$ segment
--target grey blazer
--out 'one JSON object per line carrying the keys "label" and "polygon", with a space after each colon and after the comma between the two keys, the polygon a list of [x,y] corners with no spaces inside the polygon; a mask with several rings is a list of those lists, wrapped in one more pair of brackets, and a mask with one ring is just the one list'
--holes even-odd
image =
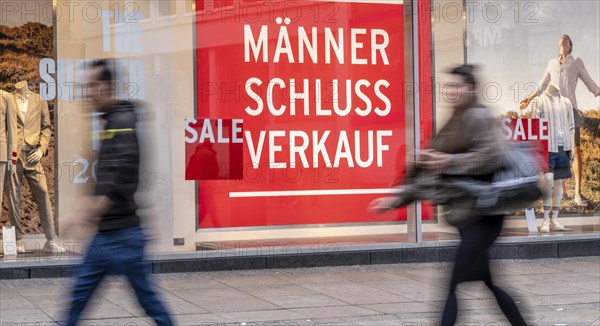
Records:
{"label": "grey blazer", "polygon": [[16,160],[17,156],[17,113],[16,104],[11,93],[0,90],[0,162],[7,162],[11,158]]}
{"label": "grey blazer", "polygon": [[[22,117],[18,112],[17,117],[17,136],[16,140],[17,152],[21,152],[24,142],[28,145],[34,148],[39,147],[45,155],[48,148],[52,134],[52,127],[50,119],[48,106],[46,101],[41,99],[38,93],[30,93],[28,100],[28,108],[26,116]],[[16,95],[13,95],[15,108],[18,108]]]}

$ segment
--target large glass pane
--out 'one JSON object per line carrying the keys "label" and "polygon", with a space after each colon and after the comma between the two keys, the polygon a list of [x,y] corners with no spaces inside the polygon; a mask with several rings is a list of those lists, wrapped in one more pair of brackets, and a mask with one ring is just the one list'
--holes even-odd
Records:
{"label": "large glass pane", "polygon": [[[17,239],[23,238],[26,250],[41,250],[47,239],[56,238],[55,210],[56,186],[56,178],[55,149],[56,103],[53,96],[48,96],[40,87],[47,78],[46,63],[53,62],[55,50],[53,26],[53,11],[52,0],[1,2],[0,35],[0,195],[1,208],[0,226],[14,226]],[[20,179],[13,172],[17,167],[21,171],[25,171],[24,178]],[[32,195],[30,185],[38,189],[39,196],[36,200]],[[15,117],[15,125],[11,129],[10,116]],[[9,205],[15,219],[9,218]]]}
{"label": "large glass pane", "polygon": [[[193,229],[194,195],[193,184],[182,182],[176,183],[172,180],[184,180],[184,172],[176,165],[183,161],[182,143],[184,117],[192,115],[194,103],[193,47],[193,16],[175,15],[160,19],[149,19],[152,9],[149,1],[96,1],[92,3],[99,8],[99,19],[87,19],[78,12],[57,21],[57,71],[59,119],[57,141],[61,144],[57,165],[63,168],[63,176],[60,180],[59,210],[61,222],[68,223],[69,214],[79,203],[78,198],[94,185],[94,165],[98,131],[102,128],[97,115],[90,115],[91,108],[84,100],[87,95],[78,88],[78,96],[71,98],[64,91],[64,84],[85,82],[85,63],[91,60],[105,58],[114,61],[113,70],[119,79],[117,86],[119,98],[134,103],[138,114],[137,130],[142,142],[143,164],[141,168],[139,195],[139,212],[149,224],[156,227],[152,232],[162,239],[157,245],[165,250],[173,246],[173,235],[182,236],[187,228]],[[67,173],[72,161],[87,163],[87,169],[71,168],[71,174]],[[191,226],[172,221],[175,215],[191,221]],[[56,1],[57,8],[68,8],[70,1]],[[193,242],[187,250],[193,250]],[[63,10],[65,16],[69,11]]]}
{"label": "large glass pane", "polygon": [[177,13],[177,3],[181,1],[157,1],[158,9],[158,13],[159,17],[169,16],[174,15]]}
{"label": "large glass pane", "polygon": [[[199,173],[199,197],[199,225],[201,229],[245,226],[306,225],[397,221],[406,219],[406,209],[376,217],[368,214],[365,209],[376,193],[385,193],[397,169],[404,169],[406,156],[404,90],[404,51],[403,4],[396,2],[343,2],[327,3],[300,1],[291,6],[281,2],[265,15],[265,3],[253,3],[242,8],[236,16],[235,11],[224,14],[221,7],[199,11],[196,28],[198,94],[197,119],[227,119],[224,125],[229,134],[236,119],[243,128],[244,143],[238,154],[229,144],[202,145],[207,139],[202,136],[205,122],[195,123],[196,132],[187,135],[191,139],[188,152],[190,163],[196,157],[213,152],[214,165],[219,164],[218,178],[205,178]],[[233,165],[231,157],[239,157]],[[218,120],[212,124],[220,129]]]}
{"label": "large glass pane", "polygon": [[[473,6],[467,21],[467,57],[469,62],[481,65],[484,88],[480,97],[502,117],[539,118],[548,119],[547,147],[551,166],[543,184],[548,198],[535,205],[538,227],[542,226],[544,216],[555,217],[566,229],[565,233],[558,227],[551,234],[599,232],[600,175],[596,172],[600,156],[598,137],[598,119],[600,115],[600,59],[600,44],[598,37],[600,26],[600,3],[593,1],[544,1],[510,2],[482,1],[480,6]],[[527,230],[522,211],[508,225],[513,234],[526,234]],[[549,105],[546,99],[556,99],[560,97],[567,98],[571,105],[561,103],[560,108]],[[529,105],[520,110],[520,102],[533,92],[538,92]],[[562,58],[559,44],[563,35],[568,35]],[[549,84],[556,84],[561,90],[554,97],[550,92]],[[558,157],[566,157],[557,166],[554,152],[558,153]],[[569,153],[573,154],[574,161],[568,160]],[[516,132],[506,136],[519,137]],[[583,119],[578,118],[579,113],[583,114]],[[571,111],[571,106],[580,111]],[[544,76],[550,76],[545,83]]]}
{"label": "large glass pane", "polygon": [[[444,109],[444,69],[451,65],[465,62],[479,66],[480,88],[478,94],[479,100],[502,119],[505,137],[518,141],[532,141],[550,152],[545,159],[551,165],[554,151],[559,154],[559,169],[552,165],[552,175],[545,174],[547,181],[541,183],[547,193],[546,201],[541,200],[534,206],[538,230],[543,224],[544,218],[556,217],[565,230],[558,225],[544,230],[543,235],[568,235],[582,233],[598,233],[600,223],[597,186],[600,181],[596,168],[599,157],[597,134],[600,103],[598,84],[600,80],[600,47],[596,33],[600,25],[599,6],[598,2],[578,1],[470,1],[464,2],[434,1],[432,14],[436,79],[435,124],[438,128],[443,125],[449,111]],[[504,235],[525,236],[537,229],[528,229],[524,210],[509,216]],[[564,108],[558,110],[542,102],[553,97],[547,92],[549,84],[556,84],[561,97],[567,98],[576,111]],[[452,230],[443,226],[444,222],[442,217],[436,225],[424,225],[424,230]],[[561,60],[559,44],[564,34],[569,36],[565,40],[564,60]],[[537,126],[541,128],[541,133],[531,132]],[[531,101],[521,105],[521,101],[527,98]],[[440,209],[438,216],[444,213]]]}
{"label": "large glass pane", "polygon": [[[272,2],[268,1],[184,1],[186,12],[194,11],[197,15],[175,15],[181,1],[120,1],[90,2],[99,8],[98,19],[87,19],[78,14],[57,21],[57,84],[84,82],[82,71],[86,61],[99,58],[115,59],[114,70],[120,78],[118,88],[120,97],[138,104],[148,159],[143,169],[142,186],[145,211],[157,225],[162,250],[195,250],[195,242],[234,239],[358,235],[403,232],[406,209],[380,216],[369,214],[365,208],[371,199],[389,192],[388,187],[396,175],[402,175],[409,141],[405,92],[405,58],[413,49],[405,46],[405,9],[401,1]],[[80,195],[94,184],[93,166],[101,118],[91,114],[80,88],[72,98],[60,90],[58,96],[60,111],[59,166],[75,162],[88,162],[88,169],[73,170],[83,181],[78,183],[61,178],[60,211],[67,212],[76,207]],[[229,164],[219,168],[217,173],[199,174],[211,177],[196,181],[188,175],[191,158],[198,153],[216,153],[218,159]],[[213,145],[198,140],[209,132],[199,128],[191,151],[186,152],[185,137],[193,137],[185,119],[212,119]],[[233,140],[234,136],[243,138],[242,146],[227,146],[222,139]],[[174,247],[172,238],[184,238],[185,246]],[[56,7],[68,7],[67,1],[57,1]],[[259,97],[264,106],[259,110]]]}
{"label": "large glass pane", "polygon": [[[463,1],[456,1],[436,0],[431,2],[432,47],[433,65],[433,87],[432,92],[433,109],[432,120],[422,120],[421,124],[428,124],[436,133],[447,122],[451,115],[453,110],[448,103],[448,99],[445,95],[445,86],[450,78],[446,72],[452,66],[464,63],[465,57],[464,40],[464,10]],[[424,239],[434,240],[455,239],[457,231],[454,227],[449,226],[444,217],[443,207],[439,206],[432,209],[425,205],[424,212],[435,210],[434,218],[430,220],[424,220],[423,225]]]}

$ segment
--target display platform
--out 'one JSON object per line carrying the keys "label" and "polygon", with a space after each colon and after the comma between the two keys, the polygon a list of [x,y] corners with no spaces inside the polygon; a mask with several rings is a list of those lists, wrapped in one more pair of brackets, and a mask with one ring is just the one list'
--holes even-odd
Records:
{"label": "display platform", "polygon": [[[458,234],[442,232],[423,232],[423,242],[413,243],[406,242],[406,234],[395,234],[375,236],[259,240],[215,243],[197,243],[197,252],[148,254],[152,269],[152,273],[169,273],[256,269],[291,268],[330,266],[412,263],[429,262],[452,262],[458,251],[459,240]],[[572,232],[554,232],[542,234],[529,234],[526,229],[505,229],[503,235],[490,249],[490,258],[522,260],[545,258],[559,258],[583,256],[600,256],[600,235],[596,227],[585,226],[578,230],[574,227]],[[64,277],[71,277],[82,256],[71,252],[51,255],[36,250],[34,253],[2,258],[0,265],[0,279],[14,279]]]}

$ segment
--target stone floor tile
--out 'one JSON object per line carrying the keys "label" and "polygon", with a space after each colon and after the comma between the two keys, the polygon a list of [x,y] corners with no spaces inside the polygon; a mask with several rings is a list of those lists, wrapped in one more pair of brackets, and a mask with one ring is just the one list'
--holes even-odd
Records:
{"label": "stone floor tile", "polygon": [[304,319],[309,317],[287,310],[280,309],[278,310],[265,310],[257,311],[239,312],[235,312],[219,313],[218,315],[232,320],[238,323],[244,323],[266,321],[278,321],[283,320]]}
{"label": "stone floor tile", "polygon": [[157,279],[155,283],[157,287],[169,291],[184,290],[199,289],[222,288],[224,284],[212,279],[207,278],[195,279],[191,276],[178,279]]}
{"label": "stone floor tile", "polygon": [[239,290],[251,295],[259,297],[284,296],[307,295],[311,295],[318,294],[318,292],[312,290],[298,285],[288,284],[276,284],[272,285],[267,285],[251,287],[247,287],[239,288]]}
{"label": "stone floor tile", "polygon": [[276,305],[258,298],[250,297],[249,298],[235,299],[219,299],[203,298],[193,302],[204,310],[215,314],[220,313],[239,312],[243,312],[263,310],[275,310],[281,308]]}
{"label": "stone floor tile", "polygon": [[291,282],[275,276],[269,275],[260,275],[256,276],[233,276],[218,278],[217,281],[228,286],[238,288],[248,287],[265,286],[269,286],[285,284],[290,284]]}
{"label": "stone floor tile", "polygon": [[398,295],[406,299],[403,301],[397,301],[397,302],[420,301],[435,301],[444,300],[447,295],[447,290],[441,287],[423,282],[414,280],[407,280],[405,281],[378,281],[365,283],[365,285]]}
{"label": "stone floor tile", "polygon": [[[109,318],[107,319],[90,319],[80,320],[79,325],[84,326],[148,326],[156,324],[149,319],[137,318]],[[45,324],[41,326],[46,326]]]}
{"label": "stone floor tile", "polygon": [[369,273],[361,272],[352,272],[343,275],[343,279],[344,278],[350,281],[360,283],[376,281],[400,281],[410,279],[412,275],[408,276],[403,272],[367,272]]}
{"label": "stone floor tile", "polygon": [[[105,299],[96,297],[88,303],[81,318],[84,319],[96,319],[119,318],[130,318],[137,317],[123,308],[110,302]],[[67,305],[61,307],[58,306],[41,308],[43,312],[49,316],[54,320],[61,320],[65,315],[69,306]]]}
{"label": "stone floor tile", "polygon": [[253,296],[246,293],[240,290],[226,286],[218,288],[203,289],[183,290],[169,292],[172,294],[180,298],[189,302],[194,303],[199,300],[203,302],[208,298],[213,299],[239,299],[252,298]]}
{"label": "stone floor tile", "polygon": [[600,293],[585,293],[583,294],[569,294],[561,295],[539,296],[528,298],[527,303],[528,305],[537,306],[544,306],[560,304],[568,304],[591,303],[596,303],[600,302]]}
{"label": "stone floor tile", "polygon": [[546,286],[539,284],[520,285],[517,289],[513,287],[513,289],[520,291],[527,292],[537,296],[554,296],[576,294],[585,294],[594,293],[593,289],[584,289],[577,287],[560,284],[553,284],[552,286],[546,285]]}
{"label": "stone floor tile", "polygon": [[482,282],[469,282],[467,283],[462,283],[457,286],[457,295],[460,300],[462,298],[467,299],[473,298],[474,299],[489,299],[496,298],[486,285]]}
{"label": "stone floor tile", "polygon": [[24,297],[35,296],[42,294],[47,295],[61,295],[66,296],[70,293],[70,289],[60,285],[34,285],[30,286],[25,286],[14,289]]}
{"label": "stone floor tile", "polygon": [[345,317],[343,319],[345,323],[351,323],[356,325],[369,326],[380,326],[378,325],[387,326],[385,325],[395,326],[402,325],[402,320],[397,317],[398,316],[392,315],[373,315],[371,316]]}
{"label": "stone floor tile", "polygon": [[0,311],[18,309],[16,310],[30,309],[34,309],[38,308],[29,300],[23,297],[15,292],[12,296],[8,296],[3,293],[0,296]]}
{"label": "stone floor tile", "polygon": [[35,323],[39,323],[52,322],[53,320],[50,316],[40,309],[11,309],[7,310],[2,310],[0,320],[3,325],[8,325],[12,323],[16,324],[20,324],[27,323],[35,325]]}
{"label": "stone floor tile", "polygon": [[550,274],[554,274],[563,272],[564,271],[553,266],[547,266],[531,263],[516,263],[512,264],[492,265],[491,269],[496,273],[500,275],[529,275]]}
{"label": "stone floor tile", "polygon": [[335,283],[331,284],[306,284],[305,287],[320,293],[350,304],[374,304],[379,303],[402,302],[410,301],[407,298],[363,284],[351,283]]}
{"label": "stone floor tile", "polygon": [[360,316],[377,315],[382,314],[373,310],[361,307],[351,306],[336,306],[334,307],[323,307],[303,308],[299,308],[287,309],[290,311],[300,314],[304,316],[309,316],[312,318],[332,318],[339,317]]}
{"label": "stone floor tile", "polygon": [[321,273],[312,273],[308,274],[304,273],[300,274],[285,272],[281,272],[277,277],[289,282],[297,284],[316,284],[329,283],[348,282],[348,280],[344,277],[342,273],[329,274]]}
{"label": "stone floor tile", "polygon": [[194,326],[203,325],[210,326],[212,323],[215,326],[233,322],[232,320],[219,315],[211,314],[178,314],[174,316],[174,321],[176,325],[187,326]]}
{"label": "stone floor tile", "polygon": [[394,303],[371,305],[361,305],[361,307],[378,312],[388,314],[395,314],[431,312],[438,312],[443,311],[444,303],[422,302],[406,302],[404,303]]}
{"label": "stone floor tile", "polygon": [[458,305],[459,309],[464,310],[475,310],[490,309],[494,309],[499,308],[498,304],[495,298],[493,299],[463,299],[465,300],[458,299]]}
{"label": "stone floor tile", "polygon": [[319,294],[311,294],[311,295],[277,296],[265,297],[261,298],[267,301],[282,308],[304,308],[315,307],[336,306],[347,305],[347,303],[340,301],[325,295]]}

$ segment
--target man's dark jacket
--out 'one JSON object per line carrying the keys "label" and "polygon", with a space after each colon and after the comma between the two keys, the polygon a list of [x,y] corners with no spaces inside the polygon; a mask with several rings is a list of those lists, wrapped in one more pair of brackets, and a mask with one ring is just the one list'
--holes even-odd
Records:
{"label": "man's dark jacket", "polygon": [[120,229],[137,226],[141,223],[136,212],[137,207],[134,198],[138,184],[139,162],[140,157],[138,141],[136,131],[136,117],[133,105],[125,101],[115,102],[112,107],[108,108],[102,116],[106,123],[104,130],[100,133],[101,143],[97,166],[96,196],[107,196],[111,202],[110,208],[101,218],[99,228],[100,232]]}

